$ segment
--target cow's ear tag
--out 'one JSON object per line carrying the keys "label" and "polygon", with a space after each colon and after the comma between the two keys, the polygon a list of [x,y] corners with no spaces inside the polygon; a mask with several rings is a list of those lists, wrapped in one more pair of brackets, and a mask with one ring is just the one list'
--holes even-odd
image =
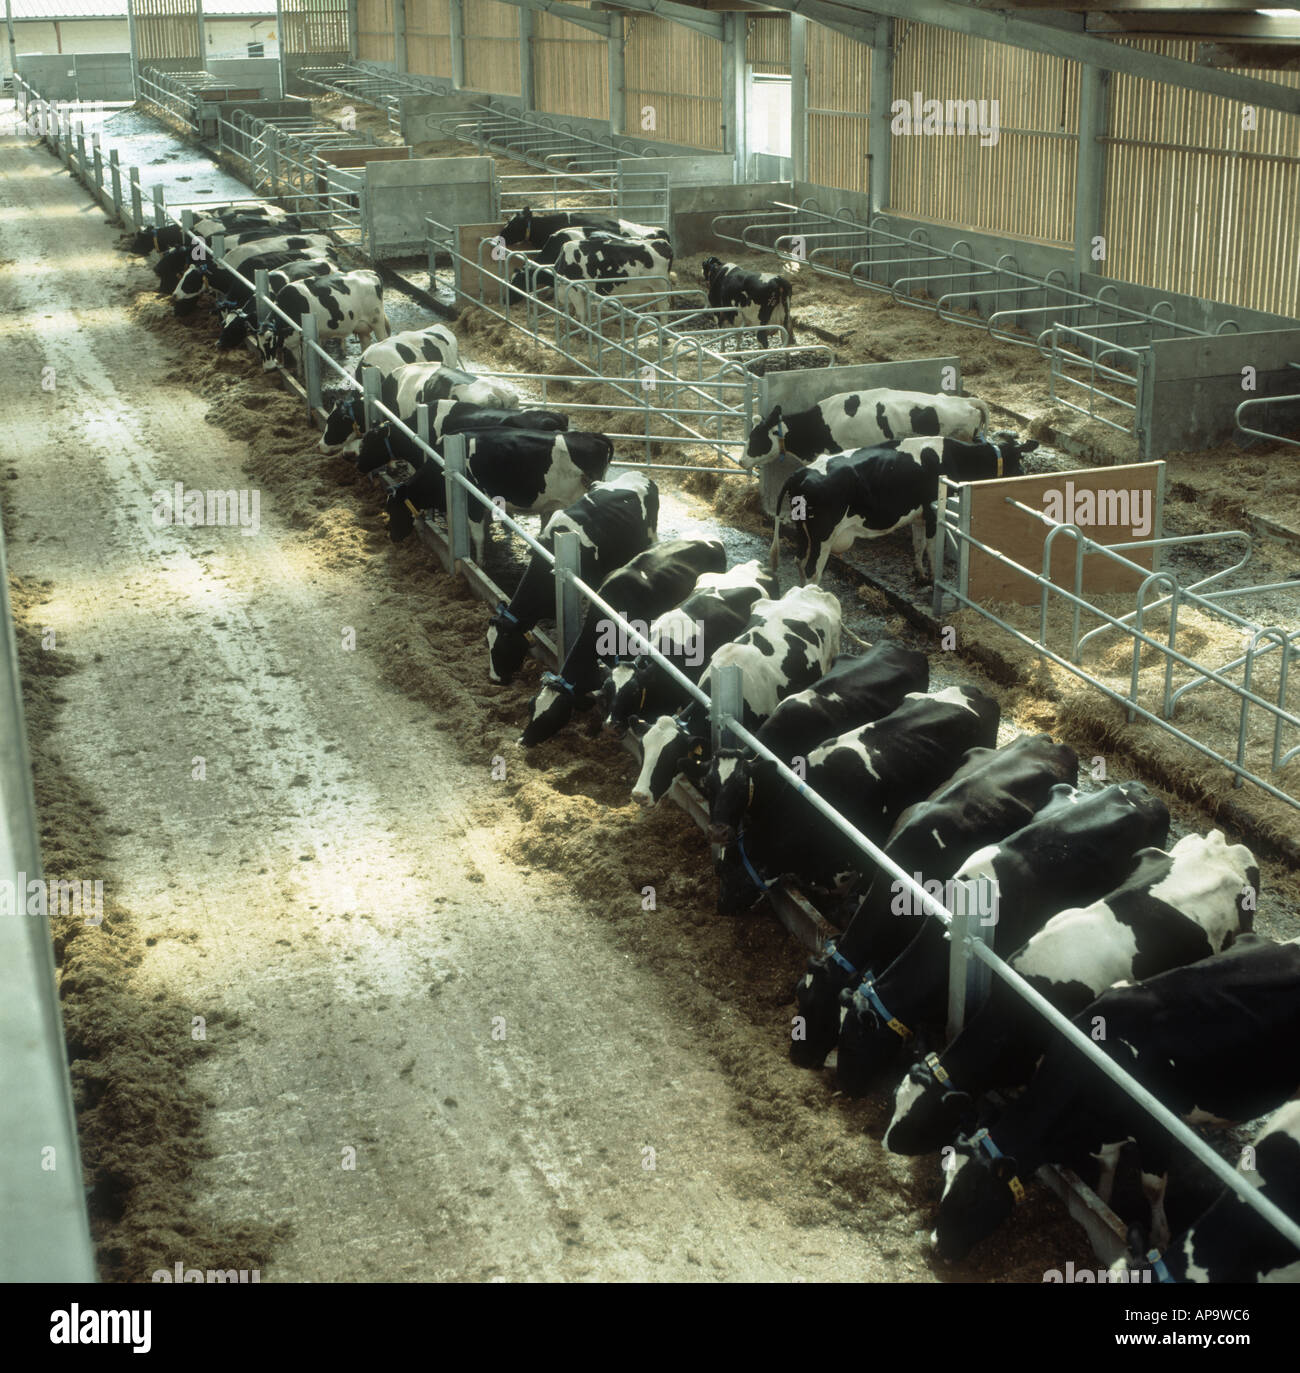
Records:
{"label": "cow's ear tag", "polygon": [[407,498],[404,502],[406,507],[413,516],[418,516],[420,512],[414,505],[412,501]]}

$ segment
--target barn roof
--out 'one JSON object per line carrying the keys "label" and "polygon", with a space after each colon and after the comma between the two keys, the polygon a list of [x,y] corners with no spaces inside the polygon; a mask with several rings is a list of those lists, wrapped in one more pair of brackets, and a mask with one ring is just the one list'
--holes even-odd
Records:
{"label": "barn roof", "polygon": [[[11,0],[14,20],[71,20],[127,17],[127,0]],[[201,0],[205,17],[275,16],[275,0]]]}

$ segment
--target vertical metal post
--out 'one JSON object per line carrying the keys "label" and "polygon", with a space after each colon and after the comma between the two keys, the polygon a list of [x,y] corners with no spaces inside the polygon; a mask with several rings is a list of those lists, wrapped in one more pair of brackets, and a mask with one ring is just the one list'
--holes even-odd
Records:
{"label": "vertical metal post", "polygon": [[167,223],[163,186],[156,185],[152,188],[153,222],[155,228],[162,228]]}
{"label": "vertical metal post", "polygon": [[461,563],[467,561],[470,556],[468,504],[466,487],[455,477],[465,475],[468,451],[466,433],[447,435],[442,445],[446,491],[448,538],[453,572],[459,572]]}
{"label": "vertical metal post", "polygon": [[451,81],[454,89],[462,89],[465,85],[464,18],[462,0],[448,0],[449,24],[449,41],[451,61]]}
{"label": "vertical metal post", "polygon": [[612,135],[620,135],[626,132],[625,50],[625,19],[620,13],[610,13],[609,18],[610,25],[607,48],[608,60],[609,114],[610,131]]}
{"label": "vertical metal post", "polygon": [[803,16],[791,13],[790,18],[791,114],[790,142],[792,166],[792,181],[808,181],[807,94],[807,21]]}
{"label": "vertical metal post", "polygon": [[129,168],[128,180],[130,191],[132,226],[137,231],[143,228],[144,222],[142,203],[142,191],[139,168],[134,166]]}
{"label": "vertical metal post", "polygon": [[1110,73],[1085,63],[1081,67],[1078,124],[1078,141],[1073,238],[1074,250],[1072,285],[1078,291],[1083,274],[1102,270],[1102,260],[1093,259],[1093,239],[1101,235],[1103,227],[1106,147],[1100,140],[1107,132]]}
{"label": "vertical metal post", "polygon": [[80,119],[75,122],[76,140],[76,159],[80,177],[84,183],[87,179],[87,162],[84,124]]}
{"label": "vertical metal post", "polygon": [[321,407],[320,357],[316,350],[318,342],[318,326],[315,318],[309,311],[300,319],[303,376],[306,399],[308,423],[314,423],[315,411]]}
{"label": "vertical metal post", "polygon": [[520,100],[525,110],[531,111],[536,110],[534,74],[534,51],[533,47],[534,27],[534,16],[531,10],[521,7],[518,11]]}
{"label": "vertical metal post", "polygon": [[[358,0],[347,0],[347,19],[349,54],[350,61],[356,61],[359,55],[358,36],[359,23],[358,18]],[[287,84],[284,89],[287,94]]]}
{"label": "vertical metal post", "polygon": [[220,261],[224,259],[225,253],[225,238],[224,233],[217,232],[212,235],[211,242],[211,255],[215,260]]}
{"label": "vertical metal post", "polygon": [[393,29],[395,70],[399,73],[405,73],[409,70],[406,44],[406,7],[405,0],[393,0]]}
{"label": "vertical metal post", "polygon": [[278,192],[279,164],[279,129],[269,128],[265,135],[267,151],[267,168],[270,187],[270,194],[273,198]]}
{"label": "vertical metal post", "polygon": [[255,286],[256,314],[257,323],[259,332],[269,317],[269,273],[267,269],[255,269],[254,282]]}
{"label": "vertical metal post", "polygon": [[712,750],[715,756],[722,748],[734,746],[735,740],[726,723],[727,718],[741,721],[743,714],[743,679],[742,670],[737,664],[720,668],[711,674],[711,694],[710,719]]}
{"label": "vertical metal post", "polygon": [[581,575],[581,543],[575,530],[558,531],[554,540],[555,565],[556,627],[556,652],[561,665],[569,657],[580,631],[582,618],[581,595],[572,578]]}
{"label": "vertical metal post", "polygon": [[377,367],[368,366],[363,369],[362,379],[364,411],[367,431],[373,427],[376,421],[374,405],[381,397],[381,375]]}
{"label": "vertical metal post", "polygon": [[123,209],[121,175],[121,170],[118,150],[114,148],[109,151],[109,170],[113,213],[114,219],[120,223]]}
{"label": "vertical metal post", "polygon": [[[286,57],[287,47],[282,0],[275,0],[278,67],[280,79],[280,99],[285,98],[288,90],[288,80],[286,66]],[[355,0],[348,4],[347,21],[349,41],[354,41],[355,26],[354,22],[356,13]]]}
{"label": "vertical metal post", "polygon": [[735,161],[733,182],[744,180],[746,155],[745,118],[746,88],[745,73],[745,15],[736,13],[726,13],[721,16],[723,21],[722,119],[723,123],[723,151],[732,154]]}
{"label": "vertical metal post", "polygon": [[890,205],[891,155],[890,107],[893,99],[893,57],[894,27],[892,19],[876,16],[876,39],[870,53],[868,146],[870,159],[869,168],[869,201],[871,214],[879,213]]}
{"label": "vertical metal post", "polygon": [[977,941],[992,945],[993,923],[985,924],[980,912],[981,899],[987,889],[987,878],[969,882],[954,882],[951,886],[951,909],[954,917],[947,936],[950,942],[947,1033],[950,1040],[961,1031],[968,1017],[975,1012],[987,997],[991,980],[991,970],[971,953],[971,945]]}
{"label": "vertical metal post", "polygon": [[193,243],[191,236],[193,232],[194,214],[192,209],[186,208],[181,210],[181,224],[184,236],[183,241],[187,249],[192,249]]}

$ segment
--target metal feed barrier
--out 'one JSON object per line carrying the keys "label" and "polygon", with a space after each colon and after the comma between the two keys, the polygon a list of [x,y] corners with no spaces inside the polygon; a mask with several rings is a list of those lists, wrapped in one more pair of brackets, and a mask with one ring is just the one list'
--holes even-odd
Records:
{"label": "metal feed barrier", "polygon": [[[945,594],[994,623],[1018,641],[1090,685],[1108,699],[1125,707],[1129,724],[1139,716],[1232,772],[1234,788],[1247,780],[1298,811],[1300,801],[1244,765],[1251,710],[1262,710],[1273,722],[1271,769],[1275,772],[1300,755],[1300,744],[1283,752],[1282,729],[1300,730],[1300,717],[1286,708],[1289,660],[1300,645],[1300,631],[1260,624],[1228,609],[1224,603],[1236,597],[1281,592],[1300,593],[1300,583],[1294,580],[1215,591],[1205,589],[1244,567],[1250,556],[1251,536],[1243,531],[1177,536],[1105,545],[1085,535],[1077,524],[1058,522],[1043,511],[1007,496],[1006,504],[1033,518],[1046,529],[1041,571],[1033,571],[971,534],[971,486],[943,479],[935,546],[933,614],[942,616]],[[1025,634],[969,595],[967,571],[971,549],[985,553],[1003,568],[1021,575],[1040,588],[1040,620],[1037,637]],[[1181,697],[1210,683],[1233,696],[1239,707],[1235,757],[1229,757],[1171,723]],[[1169,572],[1150,571],[1123,554],[1193,544],[1199,547],[1241,539],[1247,551],[1236,563],[1185,588]],[[1216,670],[1178,650],[1178,610],[1185,605],[1233,626],[1249,640],[1245,652]],[[1099,608],[1082,595],[1084,557],[1099,558],[1138,577],[1132,611],[1118,617]],[[1112,630],[1128,636],[1132,646],[1131,682],[1127,693],[1114,689],[1080,666],[1084,648]],[[1068,657],[1052,649],[1047,642],[1048,602],[1053,595],[1072,608],[1072,624]],[[1160,654],[1165,663],[1160,700],[1144,706],[1139,699],[1140,659],[1144,647]],[[1058,537],[1074,541],[1073,589],[1058,586],[1050,577],[1052,552]],[[1276,698],[1269,701],[1251,688],[1257,663],[1275,650],[1280,653]],[[1163,643],[1143,630],[1144,617],[1168,606],[1169,630]],[[1081,635],[1082,614],[1097,616],[1103,624]],[[949,549],[956,553],[956,577],[948,577],[944,558]],[[1175,665],[1189,673],[1191,679],[1174,687]],[[1227,676],[1241,669],[1241,683]]]}
{"label": "metal feed barrier", "polygon": [[[897,304],[932,311],[944,322],[980,328],[999,341],[1036,348],[1049,363],[1051,395],[1058,403],[1120,431],[1142,438],[1137,422],[1150,382],[1150,345],[1154,340],[1175,337],[1212,337],[1240,327],[1235,320],[1224,320],[1213,333],[1175,322],[1173,303],[1160,300],[1147,312],[1118,304],[1118,288],[1108,284],[1093,295],[1072,289],[1061,270],[1040,278],[1021,271],[1013,254],[1003,254],[993,264],[977,259],[968,241],[959,240],[947,249],[930,245],[928,231],[922,226],[904,236],[880,226],[880,214],[864,225],[848,208],[828,215],[811,196],[796,205],[774,201],[772,210],[732,212],[714,217],[710,225],[715,236],[887,295]],[[1142,341],[1117,342],[1120,332],[1140,330]],[[1036,336],[1021,331],[1024,324],[1040,328]]]}
{"label": "metal feed barrier", "polygon": [[168,114],[185,126],[195,137],[200,133],[199,100],[197,93],[204,88],[224,88],[226,84],[205,70],[184,73],[164,72],[152,67],[142,67],[137,74],[137,82],[140,98]]}
{"label": "metal feed barrier", "polygon": [[[853,842],[868,861],[878,865],[927,913],[948,927],[951,947],[949,998],[957,1029],[974,1009],[990,974],[1006,981],[1087,1059],[1132,1098],[1178,1142],[1191,1152],[1226,1186],[1293,1244],[1300,1245],[1300,1227],[1260,1194],[1161,1103],[1122,1070],[1010,968],[989,946],[980,924],[948,909],[850,824],[747,731],[740,721],[741,682],[738,673],[720,673],[715,697],[708,698],[577,576],[578,552],[573,539],[557,538],[555,555],[546,550],[506,512],[496,516],[556,570],[558,643],[556,656],[562,661],[576,636],[582,600],[620,627],[636,651],[651,654],[692,700],[708,706],[714,747],[738,742],[769,762],[783,782],[805,797],[822,818]],[[500,595],[469,559],[468,498],[471,492],[487,499],[466,477],[464,436],[450,436],[441,456],[421,437],[429,432],[427,407],[422,407],[414,432],[376,400],[373,373],[366,388],[372,413],[388,418],[449,475],[447,525],[453,567],[491,599]],[[342,385],[354,390],[355,382],[319,345],[310,318],[302,329],[289,319],[289,327],[300,334],[309,413],[319,402],[322,367],[333,371]],[[1072,1213],[1087,1224],[1093,1244],[1117,1253],[1123,1238],[1109,1228],[1098,1229],[1097,1201],[1073,1182]],[[130,206],[119,206],[122,220],[136,229],[145,223],[138,169],[132,168]],[[255,287],[259,320],[276,310],[266,296],[266,274],[259,272]],[[1045,1165],[1038,1176],[1054,1190],[1061,1190],[1061,1176]],[[153,199],[154,223],[161,223],[166,211],[157,187]],[[46,1026],[45,1041],[63,1055],[56,1031]],[[67,129],[61,143],[57,131],[51,146],[68,151]],[[774,888],[768,898],[778,902],[783,893]],[[212,255],[220,263],[219,243]]]}
{"label": "metal feed barrier", "polygon": [[384,111],[391,131],[400,134],[400,103],[403,97],[415,94],[446,96],[455,92],[449,83],[428,77],[398,73],[357,61],[316,68],[298,68],[294,77],[303,84],[330,94],[340,95]]}

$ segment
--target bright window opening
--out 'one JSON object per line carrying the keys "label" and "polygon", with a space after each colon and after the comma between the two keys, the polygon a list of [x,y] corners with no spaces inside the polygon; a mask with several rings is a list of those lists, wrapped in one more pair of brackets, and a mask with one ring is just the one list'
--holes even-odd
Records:
{"label": "bright window opening", "polygon": [[750,153],[765,153],[785,157],[790,157],[791,95],[791,83],[789,75],[767,75],[751,74],[748,90],[748,144]]}

